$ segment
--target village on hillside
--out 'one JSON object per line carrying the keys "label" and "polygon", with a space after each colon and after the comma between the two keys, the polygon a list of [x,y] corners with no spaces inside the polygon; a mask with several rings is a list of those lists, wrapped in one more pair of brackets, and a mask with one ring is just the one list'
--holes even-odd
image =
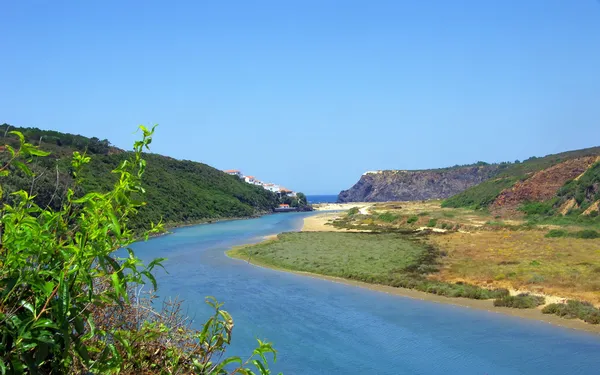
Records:
{"label": "village on hillside", "polygon": [[[224,170],[224,172],[230,175],[235,176],[243,180],[247,183],[254,185],[263,187],[265,189],[278,194],[281,196],[296,197],[297,193],[293,191],[279,185],[271,183],[267,183],[259,180],[252,176],[248,176],[244,175],[241,171],[237,170]],[[280,208],[290,207],[286,204],[281,204]]]}

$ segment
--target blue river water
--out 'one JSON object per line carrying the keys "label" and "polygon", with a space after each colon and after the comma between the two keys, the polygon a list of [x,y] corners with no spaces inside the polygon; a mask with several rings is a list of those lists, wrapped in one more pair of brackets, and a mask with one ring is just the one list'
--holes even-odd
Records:
{"label": "blue river water", "polygon": [[375,374],[379,375],[414,374],[432,375],[437,374],[545,374],[600,374],[600,336],[553,326],[545,323],[511,317],[489,312],[395,296],[348,285],[258,267],[225,256],[224,251],[232,246],[260,241],[266,235],[299,229],[303,218],[311,213],[292,213],[265,216],[257,219],[233,221],[177,229],[170,235],[156,238],[132,246],[138,256],[147,261],[157,257],[168,257],[165,266],[169,274],[158,274],[160,298],[178,296],[185,301],[185,307],[197,326],[201,325],[211,311],[204,303],[205,296],[210,295],[225,303],[224,307],[234,318],[233,344],[228,353],[232,355],[245,355],[253,349],[258,338],[273,342],[278,352],[277,362],[271,365],[274,374],[280,371],[287,375]]}

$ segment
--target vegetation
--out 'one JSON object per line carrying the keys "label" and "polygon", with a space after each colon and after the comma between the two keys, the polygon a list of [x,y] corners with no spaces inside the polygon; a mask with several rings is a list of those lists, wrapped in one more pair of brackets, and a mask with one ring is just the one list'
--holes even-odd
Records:
{"label": "vegetation", "polygon": [[474,209],[483,209],[490,205],[498,196],[503,190],[512,187],[519,179],[515,177],[505,177],[503,178],[499,178],[487,180],[466,190],[443,201],[442,207],[453,208],[457,208],[462,207]]}
{"label": "vegetation", "polygon": [[529,295],[531,294],[524,293],[514,296],[505,296],[494,300],[494,306],[501,307],[507,307],[523,309],[532,308],[543,305],[545,302],[545,298],[541,296]]}
{"label": "vegetation", "polygon": [[411,216],[407,219],[407,223],[410,224],[417,222],[420,219],[416,216]]}
{"label": "vegetation", "polygon": [[[235,217],[246,217],[270,211],[280,203],[276,195],[260,187],[248,184],[236,177],[228,175],[207,165],[190,161],[178,160],[155,154],[143,154],[149,165],[142,178],[147,203],[129,223],[132,228],[139,231],[149,228],[147,223],[163,221],[166,226]],[[83,180],[77,187],[79,195],[91,192],[108,192],[117,180],[119,175],[110,172],[132,157],[133,153],[120,150],[112,146],[108,142],[82,136],[30,128],[15,128],[24,131],[26,141],[39,144],[41,150],[52,152],[49,157],[41,158],[34,156],[30,168],[35,174],[35,178],[31,178],[19,170],[4,179],[3,186],[10,191],[26,190],[38,206],[59,210],[64,204],[69,188],[73,183],[70,155],[75,151],[83,152],[87,150],[87,154],[93,156],[90,162],[82,167],[80,174]],[[0,136],[5,143],[15,146],[18,140],[6,131],[9,125],[0,126]],[[299,195],[296,204],[302,199],[303,195]],[[0,161],[8,161],[5,155]],[[9,203],[11,197],[5,197]]]}
{"label": "vegetation", "polygon": [[427,227],[435,227],[437,224],[437,219],[433,218],[429,220],[427,224]]}
{"label": "vegetation", "polygon": [[[450,256],[438,258],[440,271],[429,274],[427,278],[445,282],[464,281],[474,285],[496,288],[505,287],[586,300],[595,303],[600,303],[600,261],[597,255],[600,250],[600,243],[596,237],[600,230],[599,218],[584,215],[570,216],[546,216],[531,215],[524,219],[503,219],[495,217],[485,210],[441,208],[439,202],[421,202],[383,203],[373,205],[370,209],[371,215],[362,215],[333,222],[335,227],[357,230],[364,229],[380,233],[412,234]],[[438,228],[447,229],[446,233],[442,234],[426,231],[414,235],[416,224],[406,222],[413,216],[420,226],[425,226],[434,219]],[[397,221],[390,223],[378,219],[385,213],[399,217]],[[547,229],[547,225],[556,226],[551,230]]]}
{"label": "vegetation", "polygon": [[[519,163],[510,163],[506,162],[500,164],[496,174],[493,178],[485,181],[447,199],[442,203],[442,207],[450,207],[457,208],[461,207],[475,209],[484,209],[490,205],[498,196],[502,190],[510,188],[517,182],[528,178],[531,174],[550,167],[557,164],[570,159],[596,155],[600,155],[600,147],[589,148],[540,157],[533,157]],[[591,185],[600,181],[600,162],[596,166],[587,171],[582,178],[587,175],[583,180],[574,181],[567,187],[563,189],[560,195],[566,198],[575,197],[580,200],[593,198],[589,195]],[[595,192],[598,197],[594,199],[600,199],[600,192]]]}
{"label": "vegetation", "polygon": [[[156,259],[145,266],[128,246],[137,238],[132,221],[144,205],[143,177],[147,166],[141,151],[150,144],[153,132],[142,127],[143,139],[135,143],[133,152],[112,171],[116,176],[114,186],[104,191],[86,191],[80,188],[86,183],[85,167],[91,158],[77,151],[72,154],[70,176],[74,185],[68,187],[59,210],[47,206],[41,207],[27,190],[11,192],[3,182],[19,171],[36,180],[29,164],[48,154],[29,144],[21,133],[13,132],[18,141],[5,146],[6,162],[0,165],[2,196],[10,195],[12,199],[2,207],[0,261],[0,372],[4,374],[59,374],[63,373],[132,374],[149,373],[172,374],[254,374],[249,365],[261,374],[269,373],[265,354],[275,352],[270,344],[261,342],[248,360],[223,356],[231,340],[233,320],[220,304],[209,298],[214,314],[199,331],[190,329],[189,322],[182,314],[178,303],[171,304],[161,311],[155,311],[150,298],[143,298],[137,288],[149,282],[156,291],[157,285],[152,272],[165,259]],[[161,230],[162,223],[155,223],[144,233],[146,237]],[[127,249],[127,255],[119,258],[116,252],[120,249]]]}
{"label": "vegetation", "polygon": [[577,318],[591,324],[600,324],[600,309],[596,308],[590,303],[573,300],[569,300],[566,304],[549,304],[543,308],[542,312],[546,314],[552,314],[569,319]]}
{"label": "vegetation", "polygon": [[600,238],[600,233],[596,231],[591,229],[587,229],[579,231],[573,232],[569,232],[565,230],[553,229],[548,232],[545,237],[548,238],[552,238],[567,237],[585,239],[595,239]]}
{"label": "vegetation", "polygon": [[567,182],[559,191],[558,195],[561,199],[561,203],[569,199],[574,198],[578,205],[590,204],[595,201],[600,200],[600,162],[596,162],[593,166],[586,171],[579,179]]}
{"label": "vegetation", "polygon": [[544,202],[527,202],[523,204],[518,209],[523,212],[528,216],[536,215],[543,216],[549,216],[554,215],[555,211],[554,207],[556,203],[556,199]]}
{"label": "vegetation", "polygon": [[228,254],[234,257],[273,267],[296,271],[308,272],[378,284],[415,289],[421,291],[451,297],[460,297],[478,299],[496,298],[509,294],[506,289],[491,290],[464,283],[447,283],[427,278],[428,274],[436,273],[441,255],[434,247],[422,243],[411,237],[394,233],[344,233],[322,232],[281,233],[276,240],[232,250]]}

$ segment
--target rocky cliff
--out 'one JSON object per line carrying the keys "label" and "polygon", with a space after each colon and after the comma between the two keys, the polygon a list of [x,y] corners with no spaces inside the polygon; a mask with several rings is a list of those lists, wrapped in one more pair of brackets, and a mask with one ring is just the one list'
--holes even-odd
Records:
{"label": "rocky cliff", "polygon": [[495,175],[498,170],[498,165],[477,165],[471,166],[419,171],[410,171],[392,170],[369,172],[365,173],[355,185],[349,189],[341,192],[338,197],[338,202],[356,202],[405,201],[447,198],[484,181]]}

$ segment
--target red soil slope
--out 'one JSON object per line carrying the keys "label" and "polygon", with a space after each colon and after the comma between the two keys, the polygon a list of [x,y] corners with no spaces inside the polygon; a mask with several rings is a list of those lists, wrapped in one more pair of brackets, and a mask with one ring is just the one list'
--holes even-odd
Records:
{"label": "red soil slope", "polygon": [[490,207],[491,212],[498,214],[508,214],[515,213],[519,205],[527,201],[544,201],[553,198],[559,189],[569,180],[576,178],[586,171],[596,160],[596,156],[572,159],[535,173],[530,177],[524,181],[516,183],[512,188],[502,191]]}

